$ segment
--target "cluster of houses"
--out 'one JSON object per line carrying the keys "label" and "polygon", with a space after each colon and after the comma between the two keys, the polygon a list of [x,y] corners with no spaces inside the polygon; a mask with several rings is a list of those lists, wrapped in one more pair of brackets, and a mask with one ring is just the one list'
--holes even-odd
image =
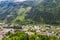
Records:
{"label": "cluster of houses", "polygon": [[47,36],[58,35],[56,36],[60,37],[60,27],[48,26],[39,26],[33,25],[35,26],[30,26],[26,25],[28,26],[22,26],[22,31],[23,31],[29,35],[35,34],[33,33],[36,32],[42,35],[49,35]]}
{"label": "cluster of houses", "polygon": [[2,40],[2,38],[6,36],[5,33],[6,35],[9,31],[13,32],[15,30],[11,29],[3,28],[8,26],[9,25],[2,23],[0,23],[0,40]]}
{"label": "cluster of houses", "polygon": [[[2,28],[9,25],[3,24],[0,23],[0,40],[1,40],[1,37],[2,39],[5,35],[5,34],[9,32],[9,31],[13,33],[16,31],[14,30],[19,30],[21,33],[21,31],[27,33],[29,35],[31,35],[35,33],[36,32],[40,34],[41,35],[46,35],[50,36],[53,35],[57,35],[60,39],[60,27],[50,26],[51,25],[43,26],[35,26],[37,25],[31,26],[26,25],[20,26],[23,28],[21,29],[16,29],[10,28],[6,29],[8,28]],[[11,26],[13,26],[12,24]]]}

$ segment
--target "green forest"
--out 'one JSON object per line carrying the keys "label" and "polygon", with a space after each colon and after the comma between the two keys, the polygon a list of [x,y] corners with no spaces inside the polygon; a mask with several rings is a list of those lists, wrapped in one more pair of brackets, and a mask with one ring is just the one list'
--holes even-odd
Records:
{"label": "green forest", "polygon": [[[25,24],[23,25],[28,24],[42,24],[40,23],[45,24],[52,24],[59,25],[60,23],[60,0],[45,0],[40,2],[40,0],[36,0],[38,1],[25,1],[21,3],[17,2],[3,2],[0,4],[1,6],[0,5],[1,10],[0,8],[1,15],[0,13],[1,17],[0,15],[0,22],[8,23],[21,24]],[[37,2],[38,2],[38,3],[37,4]],[[7,9],[7,7],[8,7],[8,8]],[[7,10],[8,10],[8,11],[7,12]],[[8,20],[8,21],[7,22],[7,20]]]}

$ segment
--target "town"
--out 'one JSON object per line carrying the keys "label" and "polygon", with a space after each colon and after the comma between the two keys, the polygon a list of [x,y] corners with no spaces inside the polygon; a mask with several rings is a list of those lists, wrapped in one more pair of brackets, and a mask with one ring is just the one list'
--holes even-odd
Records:
{"label": "town", "polygon": [[0,40],[3,40],[1,39],[7,35],[4,34],[7,34],[9,32],[13,33],[17,30],[21,32],[24,32],[28,34],[29,35],[33,35],[34,33],[35,32],[36,32],[42,35],[49,35],[47,36],[57,35],[57,36],[60,40],[60,28],[58,27],[56,27],[48,25],[43,26],[41,25],[42,26],[30,25],[32,26],[27,25],[23,25],[18,29],[19,28],[14,28],[14,25],[12,23],[9,27],[9,29],[7,24],[0,23]]}

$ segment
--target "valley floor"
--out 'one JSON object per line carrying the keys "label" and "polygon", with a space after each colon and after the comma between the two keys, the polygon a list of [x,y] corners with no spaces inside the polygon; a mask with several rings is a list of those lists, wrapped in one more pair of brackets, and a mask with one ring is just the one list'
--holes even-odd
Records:
{"label": "valley floor", "polygon": [[[35,33],[35,32],[41,35],[46,35],[50,36],[55,35],[59,38],[60,38],[60,28],[59,27],[49,26],[50,25],[44,26],[38,26],[34,25],[34,26],[23,25],[21,29],[18,29],[14,28],[16,29],[12,28],[4,28],[3,25],[0,25],[1,26],[0,29],[0,40],[4,37],[8,37],[5,35],[9,32],[13,33],[14,34],[17,29],[19,32],[23,32],[29,35],[34,35]],[[9,26],[12,27],[12,25]]]}

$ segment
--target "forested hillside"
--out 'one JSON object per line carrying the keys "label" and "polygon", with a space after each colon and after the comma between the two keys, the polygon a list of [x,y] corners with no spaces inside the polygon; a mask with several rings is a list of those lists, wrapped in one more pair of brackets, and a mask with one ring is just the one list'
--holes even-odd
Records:
{"label": "forested hillside", "polygon": [[31,18],[35,21],[41,23],[54,24],[60,24],[60,0],[45,0],[39,3],[39,4],[32,8],[32,14],[30,15],[30,19]]}
{"label": "forested hillside", "polygon": [[10,2],[4,1],[0,2],[0,22],[11,23],[24,24],[38,24],[42,23],[49,24],[60,24],[60,17],[59,19],[60,15],[60,0],[46,0],[40,1],[36,0],[38,1],[31,1],[17,2]]}
{"label": "forested hillside", "polygon": [[[31,7],[29,7],[33,5],[30,5],[34,2],[33,1],[29,1],[19,2],[11,2],[3,1],[1,2],[0,3],[0,22],[11,23],[12,21],[17,19],[17,17],[21,16],[19,15],[24,16],[25,14],[26,13],[28,12],[28,9],[29,11]],[[23,18],[21,19],[20,17],[21,21]]]}

